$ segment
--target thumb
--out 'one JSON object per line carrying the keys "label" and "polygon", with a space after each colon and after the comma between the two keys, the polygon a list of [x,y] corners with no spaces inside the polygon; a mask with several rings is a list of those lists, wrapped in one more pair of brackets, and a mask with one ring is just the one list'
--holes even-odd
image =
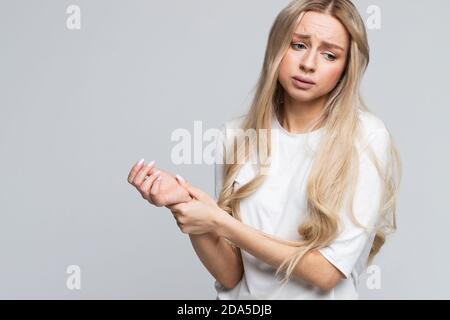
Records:
{"label": "thumb", "polygon": [[179,175],[177,173],[176,178],[179,182],[188,192],[191,196],[197,199],[202,199],[203,197],[203,191],[194,187],[183,178]]}

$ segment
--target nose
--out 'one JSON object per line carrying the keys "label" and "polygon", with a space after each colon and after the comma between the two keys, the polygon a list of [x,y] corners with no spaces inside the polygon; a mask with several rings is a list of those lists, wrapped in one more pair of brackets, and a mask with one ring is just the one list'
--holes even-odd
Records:
{"label": "nose", "polygon": [[303,72],[308,73],[314,72],[316,68],[316,62],[315,53],[312,51],[314,50],[308,50],[302,57],[301,61],[300,62],[300,68]]}

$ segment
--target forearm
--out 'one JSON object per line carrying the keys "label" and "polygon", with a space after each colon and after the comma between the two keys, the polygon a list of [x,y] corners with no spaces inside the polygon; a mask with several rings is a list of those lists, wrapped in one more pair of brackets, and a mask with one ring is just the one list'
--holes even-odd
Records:
{"label": "forearm", "polygon": [[[217,231],[218,235],[228,239],[240,248],[262,261],[276,268],[280,266],[283,261],[294,254],[297,248],[288,244],[284,244],[265,236],[249,226],[229,216],[221,216],[218,224]],[[316,250],[307,254],[296,266],[292,275],[306,282],[319,287],[324,290],[328,290],[333,286],[336,275],[333,270],[331,264],[322,257],[320,253]]]}
{"label": "forearm", "polygon": [[227,288],[231,288],[235,286],[242,277],[243,269],[242,260],[239,253],[235,252],[227,241],[213,232],[199,234],[201,235],[190,234],[189,236],[194,249],[197,255],[203,264],[218,282]]}

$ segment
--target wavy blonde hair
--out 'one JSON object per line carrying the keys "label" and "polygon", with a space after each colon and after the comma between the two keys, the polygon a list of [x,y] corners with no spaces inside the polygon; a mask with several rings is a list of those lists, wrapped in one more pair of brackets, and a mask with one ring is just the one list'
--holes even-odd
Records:
{"label": "wavy blonde hair", "polygon": [[[350,198],[347,206],[353,222],[361,226],[356,220],[353,211],[353,199],[356,184],[359,158],[355,142],[360,133],[359,110],[369,111],[362,99],[359,90],[362,77],[369,63],[369,49],[367,35],[364,23],[355,6],[348,0],[300,0],[292,2],[279,13],[270,30],[264,61],[250,109],[243,121],[242,130],[255,129],[258,142],[261,129],[265,129],[271,134],[271,121],[273,114],[281,110],[284,92],[278,80],[279,66],[292,40],[292,35],[303,16],[308,10],[330,15],[338,19],[345,27],[350,37],[350,43],[346,66],[338,83],[329,94],[320,119],[309,127],[308,133],[312,131],[317,124],[324,124],[324,135],[319,145],[307,183],[308,219],[297,228],[302,241],[296,242],[280,239],[257,230],[264,235],[283,243],[295,246],[297,250],[294,255],[285,260],[277,269],[276,274],[284,269],[286,275],[283,280],[287,282],[296,265],[307,253],[327,246],[337,237],[340,220],[338,216],[347,194]],[[250,181],[241,186],[238,190],[233,190],[233,183],[243,164],[247,161],[252,150],[258,150],[262,147],[266,148],[269,158],[272,152],[271,139],[266,139],[267,143],[263,146],[256,144],[255,140],[245,139],[244,143],[238,144],[236,153],[237,161],[232,163],[224,163],[224,182],[218,198],[218,206],[235,218],[241,221],[239,204],[241,200],[250,196],[260,187],[266,178],[262,171],[263,165],[258,165],[259,173]],[[380,218],[376,226],[376,232],[367,263],[369,265],[385,241],[385,235],[396,230],[396,200],[401,174],[401,166],[398,152],[391,138],[389,154],[391,160],[384,171],[373,151],[369,151],[369,155],[384,183],[384,188],[380,210]],[[240,254],[240,249],[229,241],[233,248]]]}

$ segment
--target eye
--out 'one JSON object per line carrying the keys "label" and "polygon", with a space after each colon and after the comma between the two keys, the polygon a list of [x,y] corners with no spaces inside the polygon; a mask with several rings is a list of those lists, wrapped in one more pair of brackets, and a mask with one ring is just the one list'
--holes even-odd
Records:
{"label": "eye", "polygon": [[336,59],[337,58],[333,55],[329,53],[324,53],[325,58],[330,61],[335,61]]}
{"label": "eye", "polygon": [[292,46],[295,50],[297,45],[300,46],[304,47],[303,48],[299,47],[301,48],[297,47],[298,48],[301,50],[302,49],[306,49],[306,46],[302,43],[292,43]]}

